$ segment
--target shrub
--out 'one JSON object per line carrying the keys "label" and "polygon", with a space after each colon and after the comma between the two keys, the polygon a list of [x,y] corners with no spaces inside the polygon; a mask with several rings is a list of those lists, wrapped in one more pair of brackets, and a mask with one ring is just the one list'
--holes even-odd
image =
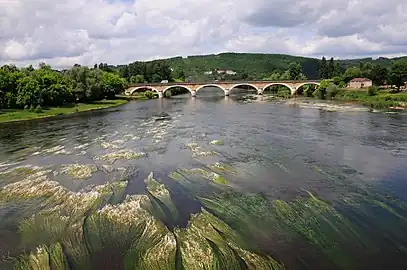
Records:
{"label": "shrub", "polygon": [[291,96],[291,91],[285,87],[280,87],[282,88],[279,88],[277,92],[277,96],[283,98],[290,98]]}
{"label": "shrub", "polygon": [[377,95],[378,91],[378,87],[376,86],[370,86],[367,91],[367,92],[369,96],[373,96]]}
{"label": "shrub", "polygon": [[336,84],[331,83],[326,89],[326,93],[327,97],[331,99],[332,98],[333,98],[338,94],[339,90],[339,89]]}
{"label": "shrub", "polygon": [[145,91],[144,94],[147,98],[152,99],[154,98],[154,93],[152,91],[148,90],[149,91]]}
{"label": "shrub", "polygon": [[319,88],[319,87],[311,94],[316,98],[321,99],[325,99],[325,92],[326,90],[322,88]]}

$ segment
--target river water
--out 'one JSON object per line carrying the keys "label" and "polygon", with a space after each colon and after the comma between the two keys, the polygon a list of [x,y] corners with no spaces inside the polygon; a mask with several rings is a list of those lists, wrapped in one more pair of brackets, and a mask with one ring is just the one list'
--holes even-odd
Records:
{"label": "river water", "polygon": [[[239,96],[228,97],[204,95],[194,98],[183,96],[145,101],[134,101],[120,107],[69,118],[2,125],[0,131],[0,252],[3,257],[2,270],[24,261],[23,270],[36,260],[54,269],[141,269],[142,265],[157,269],[238,269],[384,269],[407,269],[407,115],[375,113],[354,109],[336,112],[318,109],[313,106],[292,106],[285,103],[243,99]],[[151,223],[160,228],[161,234],[149,233],[147,248],[141,244]],[[154,121],[153,113],[167,112],[172,120]],[[109,213],[109,223],[95,222],[94,216]],[[146,220],[138,234],[128,229],[137,227],[141,219]],[[58,252],[59,267],[51,258]],[[128,202],[148,201],[148,206]],[[145,259],[129,259],[132,253]],[[19,262],[11,259],[26,253]],[[155,180],[146,181],[151,171]],[[90,202],[93,195],[100,199]],[[157,263],[147,260],[152,256]]]}

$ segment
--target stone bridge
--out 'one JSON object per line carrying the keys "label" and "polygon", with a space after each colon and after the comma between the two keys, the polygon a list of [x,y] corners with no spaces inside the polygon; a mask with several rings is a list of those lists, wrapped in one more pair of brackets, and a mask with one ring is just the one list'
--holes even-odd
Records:
{"label": "stone bridge", "polygon": [[125,91],[125,95],[131,95],[135,92],[141,90],[149,90],[154,91],[158,94],[160,98],[164,97],[165,92],[173,88],[178,87],[186,89],[190,92],[193,97],[195,96],[198,91],[205,87],[216,87],[224,91],[225,96],[229,95],[230,91],[241,86],[248,86],[256,90],[259,95],[261,95],[265,89],[274,85],[284,86],[288,88],[293,96],[299,88],[305,85],[319,85],[321,81],[317,80],[307,80],[301,81],[287,80],[285,81],[245,81],[241,82],[235,81],[220,81],[204,83],[183,82],[171,83],[155,83],[133,84],[128,87]]}

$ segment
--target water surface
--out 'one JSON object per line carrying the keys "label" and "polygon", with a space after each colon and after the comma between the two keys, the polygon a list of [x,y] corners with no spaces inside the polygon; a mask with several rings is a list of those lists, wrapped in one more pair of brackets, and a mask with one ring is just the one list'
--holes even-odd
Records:
{"label": "water surface", "polygon": [[[85,251],[78,252],[85,257],[104,258],[98,265],[93,258],[88,263],[74,261],[79,255],[70,249],[61,231],[39,237],[32,236],[44,221],[33,221],[35,216],[53,215],[66,217],[76,221],[68,224],[84,224],[103,209],[118,207],[126,201],[125,197],[148,195],[153,206],[148,211],[166,235],[174,239],[174,268],[199,269],[208,264],[215,269],[225,269],[228,264],[251,269],[382,269],[388,267],[404,270],[407,266],[407,210],[406,206],[407,196],[407,116],[359,111],[334,112],[307,107],[291,106],[283,103],[241,99],[237,96],[230,97],[202,95],[195,98],[183,96],[139,102],[131,102],[121,107],[60,120],[48,120],[2,125],[0,132],[0,206],[0,253],[4,258],[3,267],[10,267],[13,261],[7,258],[23,254],[39,254],[35,247],[61,244],[66,264],[63,269],[80,269],[77,265],[85,265],[93,269],[134,269],[146,262],[134,261],[109,249],[108,241],[88,244]],[[62,188],[66,194],[85,194],[110,182],[125,181],[122,190],[107,200],[81,211],[56,209],[70,200],[57,201],[53,194],[14,185],[43,170],[47,181],[57,184],[51,193]],[[192,239],[192,234],[199,235],[213,253],[206,263],[195,264],[186,252],[200,252],[188,250],[186,243]],[[202,211],[208,211],[209,219],[220,236],[214,239],[205,234],[205,227],[191,233],[188,229],[195,222],[191,216],[202,217]],[[89,178],[76,179],[66,171],[72,164],[85,165],[92,169]],[[240,236],[235,244],[269,262],[251,261],[225,236],[232,233]],[[130,152],[141,156],[110,161],[100,157],[117,151]],[[153,254],[156,248],[165,248],[163,242],[158,242],[156,246],[146,251],[132,243],[120,244],[124,254],[129,249]],[[166,121],[154,121],[152,114],[166,111],[173,119]],[[31,220],[29,232],[20,222]],[[151,171],[156,182],[145,182]],[[151,238],[160,241],[160,235]],[[217,170],[215,164],[224,166]],[[237,263],[230,256],[239,258]]]}

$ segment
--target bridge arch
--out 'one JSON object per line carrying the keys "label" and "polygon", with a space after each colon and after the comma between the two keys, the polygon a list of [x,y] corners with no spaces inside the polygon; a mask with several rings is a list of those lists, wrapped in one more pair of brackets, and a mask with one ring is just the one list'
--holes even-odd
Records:
{"label": "bridge arch", "polygon": [[240,84],[236,84],[231,87],[230,87],[229,91],[231,91],[235,88],[239,87],[240,86],[249,86],[253,88],[258,92],[259,92],[259,88],[256,86],[252,84],[248,83],[238,83]]}
{"label": "bridge arch", "polygon": [[139,90],[144,89],[150,90],[155,92],[158,93],[160,92],[155,88],[150,86],[138,86],[140,87],[135,87],[131,88],[126,91],[129,95],[133,95],[133,93]]}
{"label": "bridge arch", "polygon": [[306,82],[302,83],[296,86],[298,87],[296,87],[297,89],[305,85],[314,85],[318,86],[321,84],[318,82]]}
{"label": "bridge arch", "polygon": [[271,83],[266,85],[263,89],[262,91],[263,93],[266,89],[267,88],[275,85],[280,86],[284,86],[288,88],[292,94],[295,92],[295,88],[290,85],[286,83],[280,82],[274,82],[276,83]]}
{"label": "bridge arch", "polygon": [[220,89],[223,90],[223,91],[226,95],[227,91],[224,87],[223,87],[219,85],[215,84],[204,84],[206,85],[202,85],[197,88],[196,91],[197,92],[203,88],[208,87],[215,87]]}
{"label": "bridge arch", "polygon": [[183,88],[187,90],[191,93],[191,95],[193,94],[193,90],[190,88],[184,85],[172,85],[167,87],[162,91],[164,96],[165,96],[165,92],[171,89],[171,88],[180,87],[178,88]]}

